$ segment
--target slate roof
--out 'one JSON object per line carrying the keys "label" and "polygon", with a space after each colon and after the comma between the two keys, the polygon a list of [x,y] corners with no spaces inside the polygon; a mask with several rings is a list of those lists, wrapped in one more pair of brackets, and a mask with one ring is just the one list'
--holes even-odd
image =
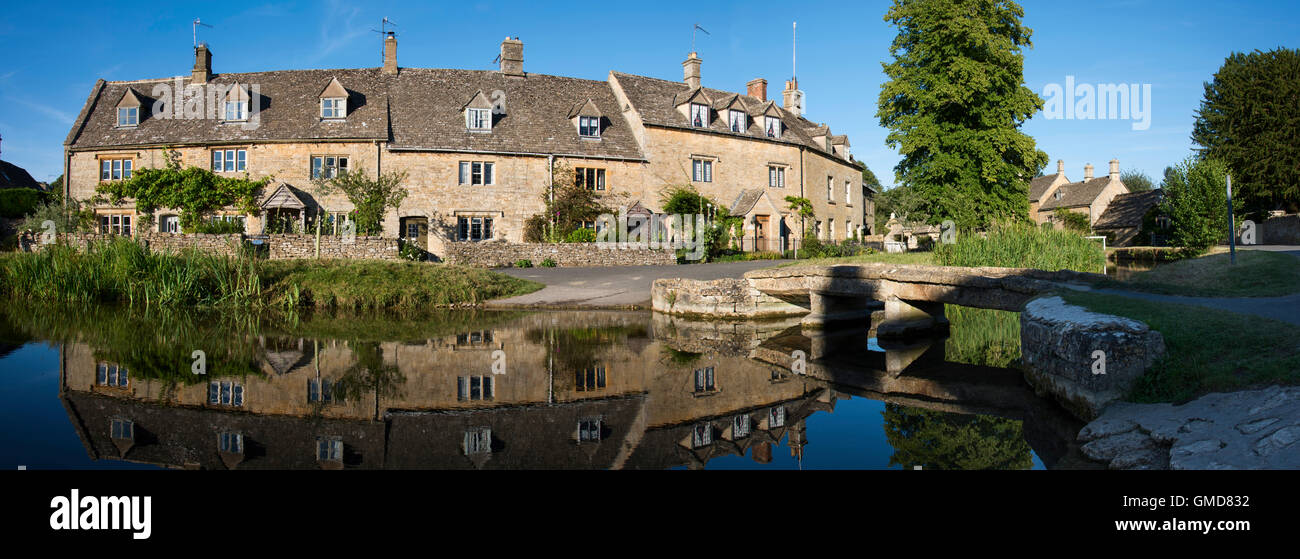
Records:
{"label": "slate roof", "polygon": [[1037,177],[1031,180],[1029,190],[1029,201],[1039,201],[1045,192],[1058,177],[1056,174]]}
{"label": "slate roof", "polygon": [[[689,97],[693,90],[683,82],[676,82],[618,72],[612,72],[633,106],[640,114],[644,124],[663,127],[700,130],[690,124],[689,118],[677,110],[677,104]],[[757,98],[705,87],[701,89],[705,96],[714,102],[738,95],[742,102],[751,109],[751,123],[744,133],[732,132],[725,114],[716,115],[706,129],[712,132],[730,135],[738,135],[785,143],[802,145],[813,148],[827,155],[848,162],[844,158],[827,151],[825,146],[812,141],[812,131],[820,126],[777,106],[786,130],[779,139],[767,138],[761,120],[752,116],[760,109],[768,106],[771,101],[762,101]]]}
{"label": "slate roof", "polygon": [[1092,227],[1096,229],[1107,229],[1131,227],[1140,227],[1144,217],[1150,209],[1159,204],[1163,197],[1163,192],[1160,188],[1143,192],[1119,194],[1110,202],[1108,207]]}
{"label": "slate roof", "polygon": [[1110,182],[1109,176],[1104,176],[1085,181],[1058,186],[1057,192],[1061,192],[1062,196],[1058,201],[1054,195],[1050,197],[1040,205],[1040,210],[1075,207],[1089,205],[1098,197]]}
{"label": "slate roof", "polygon": [[24,169],[8,162],[0,161],[0,188],[25,188],[40,189],[41,185]]}
{"label": "slate roof", "polygon": [[[150,108],[154,103],[152,92],[157,84],[175,85],[173,78],[127,82],[98,82],[66,142],[73,149],[150,145],[211,144],[282,140],[375,140],[391,142],[391,148],[460,151],[490,151],[639,159],[644,159],[607,82],[534,74],[522,79],[508,77],[496,71],[403,68],[398,76],[383,74],[380,69],[295,70],[215,75],[210,84],[257,84],[261,98],[258,127],[252,128],[215,119],[167,119],[143,109],[138,127],[117,129],[115,105],[130,89]],[[504,114],[495,115],[491,133],[466,131],[463,107],[480,92],[495,101],[497,89],[504,93]],[[319,95],[336,77],[348,93],[347,116],[341,122],[321,121]],[[600,140],[582,139],[568,114],[589,99],[604,116]]]}

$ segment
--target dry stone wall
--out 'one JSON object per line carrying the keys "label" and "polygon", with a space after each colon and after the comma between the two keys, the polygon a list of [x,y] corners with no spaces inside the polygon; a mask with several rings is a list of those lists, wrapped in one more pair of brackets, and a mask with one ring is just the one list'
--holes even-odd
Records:
{"label": "dry stone wall", "polygon": [[[191,248],[210,254],[232,256],[248,242],[262,243],[267,247],[269,259],[310,259],[316,256],[316,241],[314,235],[271,235],[254,238],[241,234],[195,234],[143,232],[131,238],[154,252],[175,253]],[[398,240],[390,238],[358,236],[351,242],[344,242],[342,237],[322,236],[320,240],[320,259],[374,259],[391,260],[398,259]],[[122,235],[92,233],[60,233],[56,242],[82,250],[97,243],[107,242]],[[45,245],[41,244],[39,233],[24,232],[20,237],[20,251],[39,252]]]}
{"label": "dry stone wall", "polygon": [[656,250],[645,248],[629,248],[603,247],[594,243],[562,243],[556,244],[534,243],[510,243],[501,241],[445,243],[443,258],[448,264],[490,267],[509,267],[521,260],[530,260],[533,266],[539,266],[547,259],[553,260],[558,267],[672,265],[677,264],[673,250]]}

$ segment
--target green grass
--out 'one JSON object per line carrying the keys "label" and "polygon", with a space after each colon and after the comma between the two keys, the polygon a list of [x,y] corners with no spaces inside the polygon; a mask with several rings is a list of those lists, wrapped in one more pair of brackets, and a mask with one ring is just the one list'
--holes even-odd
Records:
{"label": "green grass", "polygon": [[1072,291],[1060,294],[1066,301],[1098,312],[1132,318],[1143,322],[1163,335],[1167,352],[1138,382],[1128,399],[1137,402],[1183,402],[1207,393],[1248,389],[1273,384],[1300,384],[1300,330],[1289,324],[1265,318],[1191,306],[1141,300],[1114,295]]}
{"label": "green grass", "polygon": [[1046,230],[1026,224],[1002,224],[991,227],[986,236],[974,234],[959,234],[954,243],[936,245],[934,252],[935,263],[942,266],[1031,268],[1050,271],[1067,269],[1082,272],[1102,273],[1106,255],[1100,244],[1068,231],[1052,229]]}
{"label": "green grass", "polygon": [[360,309],[432,307],[479,303],[486,300],[531,292],[541,288],[540,284],[481,269],[406,262],[370,261],[321,261],[311,260],[261,261],[248,258],[219,256],[190,251],[173,254],[153,253],[131,240],[119,239],[81,251],[65,246],[50,247],[39,253],[10,254],[0,259],[0,294],[11,298],[64,304],[117,303],[147,307],[208,307],[311,306]]}
{"label": "green grass", "polygon": [[1222,253],[1165,264],[1148,271],[1140,273],[1123,282],[1111,280],[1104,283],[1105,287],[1178,295],[1196,296],[1247,297],[1277,296],[1300,292],[1300,258],[1287,254],[1253,250],[1238,251],[1236,266],[1229,265],[1229,254]]}
{"label": "green grass", "polygon": [[1008,367],[1021,356],[1019,312],[1015,312],[950,305],[945,305],[945,315],[950,323],[950,335],[945,346],[945,360],[952,362],[994,367]]}

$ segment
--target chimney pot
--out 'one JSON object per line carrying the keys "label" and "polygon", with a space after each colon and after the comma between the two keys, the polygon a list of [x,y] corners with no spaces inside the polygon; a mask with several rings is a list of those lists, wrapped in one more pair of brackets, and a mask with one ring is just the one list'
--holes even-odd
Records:
{"label": "chimney pot", "polygon": [[748,96],[756,98],[761,101],[766,101],[767,99],[766,93],[767,89],[767,80],[762,78],[758,78],[747,82],[747,92]]}
{"label": "chimney pot", "polygon": [[1094,168],[1092,164],[1086,164],[1085,167],[1084,180],[1090,180],[1094,178]]}
{"label": "chimney pot", "polygon": [[701,69],[702,61],[696,52],[691,52],[686,60],[682,63],[684,76],[684,81],[689,87],[693,89],[701,87]]}
{"label": "chimney pot", "polygon": [[192,72],[192,83],[207,83],[212,76],[211,63],[211,52],[206,44],[201,44],[195,48],[195,63]]}
{"label": "chimney pot", "polygon": [[500,53],[500,72],[505,75],[521,77],[525,75],[523,69],[523,43],[518,37],[512,38],[508,36],[501,42]]}
{"label": "chimney pot", "polygon": [[1109,163],[1109,178],[1112,180],[1118,180],[1120,176],[1120,170],[1119,163],[1118,159],[1112,159]]}
{"label": "chimney pot", "polygon": [[398,73],[398,68],[396,58],[397,42],[393,32],[389,31],[386,35],[384,45],[384,60],[383,73],[394,75]]}

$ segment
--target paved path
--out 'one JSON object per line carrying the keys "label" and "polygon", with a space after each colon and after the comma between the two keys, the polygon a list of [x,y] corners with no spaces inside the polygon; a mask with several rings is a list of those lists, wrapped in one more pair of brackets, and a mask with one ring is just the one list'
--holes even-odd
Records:
{"label": "paved path", "polygon": [[528,294],[489,302],[487,306],[506,307],[556,307],[560,306],[586,308],[649,308],[652,281],[661,278],[716,279],[741,277],[747,271],[782,264],[785,260],[758,261],[658,266],[558,268],[513,268],[496,270],[512,276],[536,281],[547,285],[544,289]]}

